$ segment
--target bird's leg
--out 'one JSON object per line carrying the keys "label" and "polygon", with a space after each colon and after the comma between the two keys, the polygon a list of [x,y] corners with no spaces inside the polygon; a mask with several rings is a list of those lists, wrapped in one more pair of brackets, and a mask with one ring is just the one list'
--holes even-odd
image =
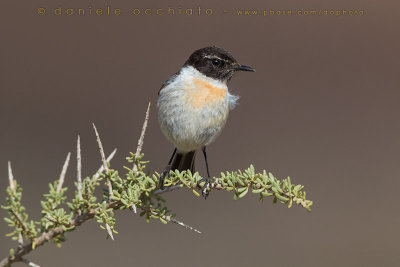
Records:
{"label": "bird's leg", "polygon": [[209,190],[211,189],[212,180],[210,177],[209,169],[208,164],[207,156],[206,151],[206,147],[205,145],[202,149],[205,160],[207,172],[207,178],[204,178],[199,181],[200,182],[204,181],[205,182],[203,186],[202,187],[202,195],[205,199],[207,198],[209,194]]}
{"label": "bird's leg", "polygon": [[171,168],[171,164],[174,157],[177,151],[177,148],[175,148],[169,161],[167,166],[165,168],[163,172],[161,173],[160,178],[160,188],[163,189],[164,189],[164,181],[167,176],[168,178]]}

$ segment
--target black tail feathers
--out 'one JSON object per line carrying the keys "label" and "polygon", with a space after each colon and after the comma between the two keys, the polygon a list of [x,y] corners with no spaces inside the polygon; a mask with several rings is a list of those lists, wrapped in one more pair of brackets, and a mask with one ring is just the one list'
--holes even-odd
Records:
{"label": "black tail feathers", "polygon": [[194,162],[195,162],[196,151],[189,151],[191,152],[180,153],[182,152],[177,152],[174,157],[173,161],[171,165],[171,170],[176,170],[176,169],[180,171],[188,170],[189,169],[193,174],[195,171],[195,166]]}

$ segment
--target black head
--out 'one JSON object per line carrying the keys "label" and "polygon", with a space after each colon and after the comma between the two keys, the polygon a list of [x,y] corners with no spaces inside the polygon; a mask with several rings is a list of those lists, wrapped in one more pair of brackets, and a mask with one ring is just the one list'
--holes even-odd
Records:
{"label": "black head", "polygon": [[185,66],[192,66],[200,72],[208,77],[214,78],[225,82],[231,79],[235,71],[256,71],[252,68],[244,65],[239,64],[232,56],[229,52],[222,48],[217,47],[213,46],[214,47],[207,47],[194,51],[184,65]]}

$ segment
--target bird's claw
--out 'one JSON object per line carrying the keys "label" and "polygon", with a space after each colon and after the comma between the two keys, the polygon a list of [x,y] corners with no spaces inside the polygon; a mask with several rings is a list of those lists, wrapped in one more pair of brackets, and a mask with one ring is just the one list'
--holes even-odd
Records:
{"label": "bird's claw", "polygon": [[203,199],[208,199],[206,198],[210,195],[209,194],[212,184],[212,179],[208,177],[207,178],[203,178],[203,179],[199,181],[202,182],[204,181],[204,185],[203,185],[201,190],[202,196],[205,198]]}
{"label": "bird's claw", "polygon": [[164,188],[164,182],[165,178],[169,177],[169,174],[171,169],[171,165],[167,165],[163,172],[161,173],[160,178],[159,185],[160,183],[160,189],[163,190]]}

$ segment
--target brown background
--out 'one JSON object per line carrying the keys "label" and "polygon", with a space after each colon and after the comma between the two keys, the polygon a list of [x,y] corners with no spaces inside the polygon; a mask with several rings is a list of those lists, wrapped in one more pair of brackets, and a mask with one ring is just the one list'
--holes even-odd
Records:
{"label": "brown background", "polygon": [[[293,182],[304,184],[309,196],[315,202],[311,215],[298,206],[289,209],[268,199],[262,204],[253,194],[240,201],[233,201],[231,193],[215,192],[205,201],[186,190],[165,194],[169,206],[183,221],[200,229],[204,234],[199,235],[172,224],[164,225],[156,221],[147,224],[144,219],[127,211],[117,213],[117,235],[115,241],[105,240],[105,233],[92,221],[67,235],[68,240],[61,249],[49,243],[27,257],[42,266],[284,266],[397,266],[400,259],[399,238],[399,150],[400,146],[399,99],[399,4],[394,1],[223,1],[215,2],[177,1],[113,1],[111,5],[126,10],[130,8],[202,7],[214,9],[214,16],[135,16],[124,14],[118,17],[39,16],[34,13],[37,7],[106,7],[107,1],[3,1],[0,6],[0,171],[0,195],[3,204],[7,182],[7,161],[12,160],[15,177],[25,189],[23,201],[33,218],[38,219],[40,215],[40,200],[47,189],[47,184],[58,177],[67,152],[75,152],[76,134],[81,134],[83,150],[83,173],[90,176],[99,166],[100,160],[90,122],[96,122],[107,154],[115,147],[119,149],[112,166],[121,170],[128,152],[135,150],[147,103],[151,100],[152,108],[144,149],[151,170],[162,170],[173,148],[162,135],[158,127],[155,105],[160,84],[177,70],[193,50],[210,45],[226,47],[240,62],[257,68],[257,73],[240,73],[231,81],[230,88],[241,97],[239,106],[232,112],[224,132],[209,149],[210,169],[215,176],[222,170],[243,169],[253,163],[258,170],[267,169],[280,178],[291,176]],[[285,9],[311,8],[364,9],[367,15],[348,17],[242,17],[221,13],[225,8],[233,12],[238,8]],[[0,228],[0,248],[2,258],[16,245],[3,235],[10,231],[3,221]],[[75,176],[75,162],[66,174],[70,197]],[[200,156],[196,166],[204,174],[204,161]]]}

